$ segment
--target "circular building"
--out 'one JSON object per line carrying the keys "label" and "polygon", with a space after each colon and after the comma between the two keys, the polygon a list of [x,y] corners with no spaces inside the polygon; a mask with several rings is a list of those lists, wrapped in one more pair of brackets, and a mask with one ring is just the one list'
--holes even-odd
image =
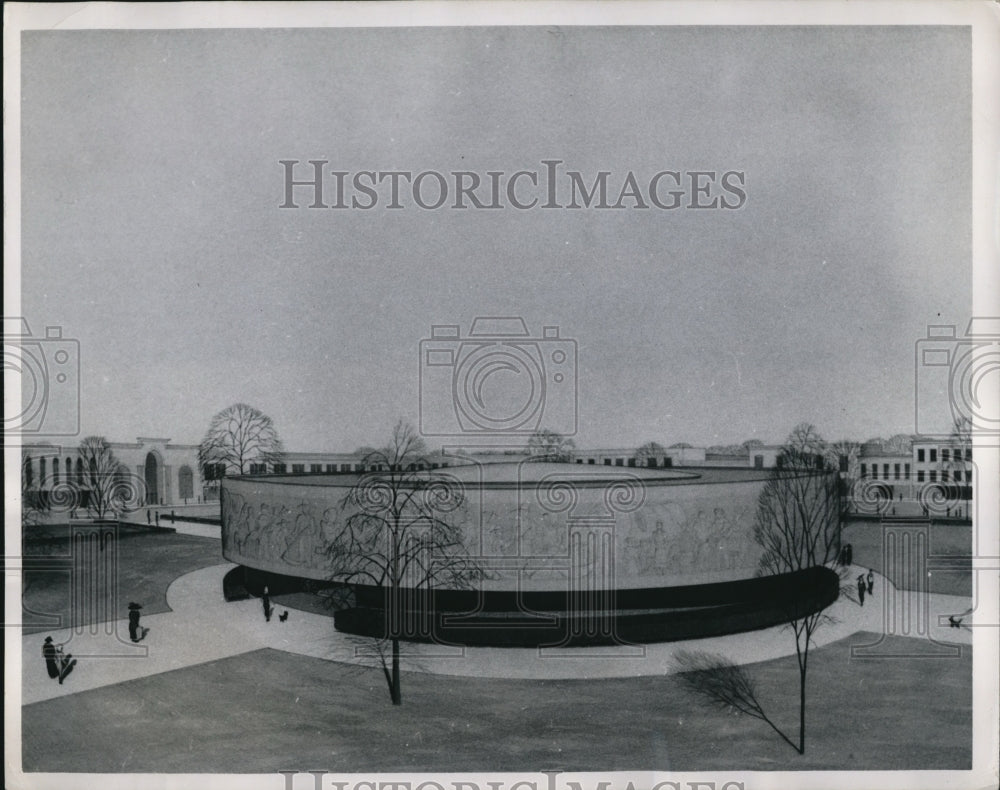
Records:
{"label": "circular building", "polygon": [[[394,594],[373,574],[344,576],[337,554],[347,526],[372,497],[377,502],[384,473],[227,478],[222,489],[223,556],[243,567],[250,590],[270,583],[272,591],[304,579],[322,583],[351,582],[351,604],[335,617],[339,629],[378,637],[393,629],[386,612],[406,612],[407,637],[461,644],[552,645],[663,641],[721,634],[770,626],[827,605],[837,598],[838,578],[823,567],[779,576],[756,576],[761,550],[752,538],[757,499],[770,474],[762,470],[709,468],[653,469],[550,463],[513,462],[463,465],[409,475],[402,488],[417,497],[432,496],[432,514],[453,529],[465,566],[475,570],[458,580],[426,575]],[[434,545],[423,568],[445,559],[432,555],[445,549]]]}

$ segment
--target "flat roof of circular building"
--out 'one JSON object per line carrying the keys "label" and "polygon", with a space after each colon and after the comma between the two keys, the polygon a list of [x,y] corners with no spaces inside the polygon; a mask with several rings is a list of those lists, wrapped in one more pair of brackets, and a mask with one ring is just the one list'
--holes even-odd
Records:
{"label": "flat roof of circular building", "polygon": [[445,469],[431,470],[428,474],[442,473],[450,475],[462,482],[471,483],[480,482],[487,485],[503,485],[539,482],[546,479],[555,478],[585,483],[603,484],[629,478],[640,479],[644,482],[663,481],[690,481],[699,475],[694,471],[601,465],[586,465],[571,463],[527,462],[476,464],[452,466]]}
{"label": "flat roof of circular building", "polygon": [[[644,485],[689,485],[749,482],[765,480],[771,476],[772,470],[757,469],[708,467],[658,468],[538,462],[502,462],[477,464],[473,463],[456,465],[416,473],[432,476],[449,476],[463,483],[499,488],[516,487],[524,483],[564,480],[585,486],[590,485],[599,486],[630,479],[640,479]],[[362,475],[355,473],[329,474],[297,473],[291,474],[248,475],[238,479],[251,479],[256,482],[333,487],[352,487]],[[366,474],[377,475],[386,473],[372,472]]]}

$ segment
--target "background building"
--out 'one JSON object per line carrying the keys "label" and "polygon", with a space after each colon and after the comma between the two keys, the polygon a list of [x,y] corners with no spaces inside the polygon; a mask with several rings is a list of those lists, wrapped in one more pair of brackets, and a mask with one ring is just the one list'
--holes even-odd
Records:
{"label": "background building", "polygon": [[[137,506],[177,506],[204,502],[207,491],[199,468],[197,445],[171,444],[170,438],[138,437],[135,442],[108,442],[109,446],[117,459],[128,471],[129,478],[126,482],[138,492]],[[37,491],[41,501],[49,500],[52,491],[65,487],[83,489],[86,485],[83,463],[75,445],[57,445],[42,443],[23,446],[22,453],[33,491]]]}

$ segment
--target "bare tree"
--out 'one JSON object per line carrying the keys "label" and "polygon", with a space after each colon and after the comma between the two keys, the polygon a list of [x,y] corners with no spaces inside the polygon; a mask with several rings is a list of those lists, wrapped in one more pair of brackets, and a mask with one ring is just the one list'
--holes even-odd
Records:
{"label": "bare tree", "polygon": [[758,700],[755,681],[747,669],[719,655],[701,651],[678,651],[674,657],[674,663],[679,672],[678,678],[685,688],[727,712],[747,715],[765,722],[787,743],[794,748],[799,749],[769,717]]}
{"label": "bare tree", "polygon": [[828,447],[828,457],[830,465],[849,478],[855,478],[858,473],[858,460],[860,456],[861,445],[854,440],[842,439],[831,443]]}
{"label": "bare tree", "polygon": [[962,446],[971,448],[972,444],[972,433],[973,427],[971,417],[963,416],[955,419],[952,427],[951,440]]}
{"label": "bare tree", "polygon": [[237,403],[219,412],[213,417],[198,450],[198,458],[204,480],[215,480],[226,474],[246,474],[251,463],[266,464],[281,463],[284,457],[283,445],[271,419],[257,409],[244,403]]}
{"label": "bare tree", "polygon": [[971,475],[972,423],[969,417],[959,417],[954,421],[947,448],[941,448],[939,464],[940,476],[942,483],[941,489],[956,509],[965,502]]}
{"label": "bare tree", "polygon": [[651,459],[659,463],[659,459],[666,455],[666,449],[660,444],[654,441],[650,441],[637,448],[635,452],[636,461],[639,466],[648,466]]}
{"label": "bare tree", "polygon": [[[817,566],[834,567],[840,551],[841,486],[836,468],[829,467],[825,444],[812,425],[800,424],[790,435],[779,456],[779,463],[759,495],[753,534],[755,542],[763,549],[757,572],[758,576],[792,573]],[[806,684],[809,652],[816,629],[830,618],[821,609],[802,614],[799,601],[788,601],[787,623],[794,636],[799,678],[799,734],[797,745],[765,716],[754,694],[747,694],[746,672],[734,672],[726,660],[717,656],[703,656],[691,665],[695,671],[684,682],[715,703],[724,697],[742,700],[745,711],[765,721],[802,755],[805,749]]]}
{"label": "bare tree", "polygon": [[[841,490],[836,470],[828,467],[824,441],[811,426],[801,425],[793,432],[780,455],[780,464],[760,494],[754,529],[754,539],[763,549],[757,575],[773,575],[798,571],[817,566],[833,566],[840,552]],[[816,629],[828,619],[822,609],[790,620],[789,626],[794,635],[799,675],[800,704],[798,751],[804,754],[805,742],[806,683],[809,649]]]}
{"label": "bare tree", "polygon": [[21,503],[22,527],[28,527],[38,524],[46,508],[35,479],[34,462],[30,455],[27,451],[23,451],[21,459]]}
{"label": "bare tree", "polygon": [[[452,516],[464,501],[464,489],[457,479],[438,470],[429,470],[426,446],[412,426],[401,421],[396,424],[387,447],[369,452],[363,459],[364,469],[373,470],[361,476],[344,497],[339,530],[325,547],[332,582],[379,587],[384,591],[384,638],[391,642],[391,652],[377,639],[376,651],[380,657],[393,705],[401,704],[399,639],[433,637],[433,606],[431,592],[435,587],[469,588],[482,574],[464,546],[462,531]],[[418,623],[419,633],[412,633],[413,617]]]}
{"label": "bare tree", "polygon": [[80,443],[77,451],[83,467],[83,483],[81,487],[86,493],[86,506],[89,513],[96,519],[102,519],[109,515],[119,515],[141,499],[141,486],[125,465],[118,460],[106,439],[102,436],[91,436],[83,439]]}
{"label": "bare tree", "polygon": [[884,452],[890,454],[910,454],[912,449],[912,436],[908,434],[896,434],[881,443]]}
{"label": "bare tree", "polygon": [[794,468],[825,468],[826,464],[827,447],[826,443],[812,424],[803,422],[795,426],[783,445],[778,459],[779,463],[789,463]]}
{"label": "bare tree", "polygon": [[527,446],[530,460],[544,462],[570,462],[576,450],[574,441],[557,432],[546,429],[538,429],[529,438]]}

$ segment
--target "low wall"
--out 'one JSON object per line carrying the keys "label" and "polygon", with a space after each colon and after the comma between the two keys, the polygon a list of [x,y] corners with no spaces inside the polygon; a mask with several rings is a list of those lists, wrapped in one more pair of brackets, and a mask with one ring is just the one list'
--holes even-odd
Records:
{"label": "low wall", "polygon": [[[399,639],[469,646],[526,647],[553,646],[578,646],[675,641],[709,637],[760,629],[778,625],[830,606],[839,596],[839,576],[829,568],[816,567],[792,573],[696,587],[637,591],[616,591],[605,595],[605,601],[615,601],[613,608],[590,611],[566,610],[566,599],[544,594],[526,594],[520,601],[504,600],[506,596],[486,594],[478,611],[462,612],[450,608],[467,602],[452,593],[429,595],[427,608],[413,608],[418,595],[401,597]],[[335,627],[342,632],[383,639],[390,635],[386,625],[385,590],[359,590],[358,605],[335,613]]]}

